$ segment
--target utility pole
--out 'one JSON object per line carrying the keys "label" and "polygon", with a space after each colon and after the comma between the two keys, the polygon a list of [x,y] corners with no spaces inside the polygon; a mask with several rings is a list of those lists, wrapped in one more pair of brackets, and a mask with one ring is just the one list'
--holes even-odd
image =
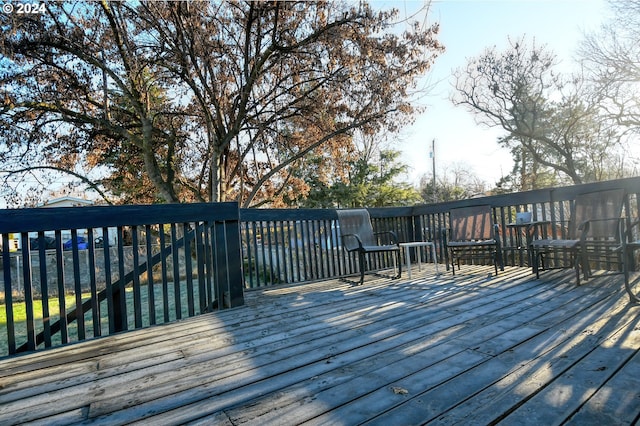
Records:
{"label": "utility pole", "polygon": [[433,202],[435,203],[437,202],[436,181],[436,170],[435,149],[435,139],[433,139],[432,142],[432,148],[430,154],[430,155],[432,159],[432,168],[433,180],[432,184]]}

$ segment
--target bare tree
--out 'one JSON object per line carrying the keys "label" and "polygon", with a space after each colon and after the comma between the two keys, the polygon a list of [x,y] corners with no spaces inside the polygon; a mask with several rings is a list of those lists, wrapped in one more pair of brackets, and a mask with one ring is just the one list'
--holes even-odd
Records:
{"label": "bare tree", "polygon": [[[435,187],[435,197],[438,202],[442,202],[460,200],[484,195],[487,188],[487,184],[471,171],[468,164],[457,163],[449,166],[442,170],[438,177]],[[420,179],[419,190],[424,201],[430,203],[434,201],[434,187],[432,178],[425,174]]]}
{"label": "bare tree", "polygon": [[580,55],[591,80],[602,98],[601,106],[607,118],[613,120],[628,132],[637,136],[640,132],[640,0],[626,0],[624,1],[610,1],[614,14],[614,20],[603,25],[600,31],[586,35],[580,49]]}
{"label": "bare tree", "polygon": [[490,48],[478,57],[470,60],[465,68],[456,70],[456,92],[452,99],[455,104],[463,106],[476,115],[478,122],[491,127],[499,126],[508,133],[500,139],[500,143],[510,148],[520,148],[512,151],[521,156],[526,154],[529,159],[515,159],[524,166],[530,161],[534,170],[544,167],[555,172],[560,180],[568,178],[575,184],[598,179],[598,163],[604,160],[608,164],[615,158],[620,137],[616,129],[599,116],[599,98],[590,92],[581,76],[562,77],[555,72],[556,58],[553,53],[522,38],[517,41],[511,41],[509,48],[502,52]]}

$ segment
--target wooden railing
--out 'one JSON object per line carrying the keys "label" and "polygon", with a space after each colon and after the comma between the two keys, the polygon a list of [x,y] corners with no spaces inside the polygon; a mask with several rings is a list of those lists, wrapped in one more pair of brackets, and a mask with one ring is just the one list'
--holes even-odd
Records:
{"label": "wooden railing", "polygon": [[[0,332],[7,333],[0,341],[7,344],[0,356],[52,346],[174,320],[217,309],[238,306],[244,304],[239,239],[239,211],[236,203],[66,208],[5,210],[0,213],[0,232],[3,242],[2,257],[5,324]],[[17,235],[21,250],[12,252],[10,238]],[[65,233],[71,237],[63,242]]]}
{"label": "wooden railing", "polygon": [[[353,256],[346,255],[341,248],[336,210],[328,209],[283,209],[269,210],[241,209],[242,241],[245,270],[245,286],[251,288],[283,283],[294,283],[341,277],[357,273],[358,266]],[[578,194],[614,188],[624,188],[627,194],[623,215],[627,218],[627,223],[637,216],[640,200],[640,177],[476,198],[449,202],[407,207],[373,208],[369,209],[375,232],[394,230],[402,241],[416,241],[425,238],[433,240],[436,244],[438,258],[442,263],[446,257],[441,233],[448,228],[448,212],[453,208],[484,204],[490,204],[493,209],[495,222],[500,225],[500,235],[503,259],[507,265],[528,266],[527,259],[516,233],[517,229],[506,225],[515,222],[516,212],[530,211],[534,220],[549,221],[548,236],[560,237],[567,229],[561,224],[569,219],[571,205]],[[373,268],[391,268],[393,258],[381,255],[373,260]]]}
{"label": "wooden railing", "polygon": [[[0,324],[0,356],[57,345],[174,320],[209,311],[243,304],[243,288],[256,288],[286,283],[291,284],[349,276],[359,273],[357,260],[342,249],[336,211],[332,209],[238,209],[235,203],[212,204],[0,210],[0,232],[3,242],[2,257],[5,324]],[[568,218],[571,205],[577,194],[613,188],[624,188],[628,193],[623,214],[627,223],[638,217],[640,202],[640,177],[411,207],[369,208],[375,232],[394,231],[402,241],[415,241],[427,238],[435,241],[439,260],[445,259],[442,236],[448,225],[448,212],[453,208],[484,204],[492,205],[495,220],[500,226],[501,247],[506,265],[527,266],[527,257],[522,255],[515,229],[506,225],[515,221],[516,212],[529,211],[535,220],[548,220],[548,232],[560,237],[565,228],[559,225]],[[372,270],[393,268],[393,258],[386,253],[370,258]],[[11,252],[10,234],[19,234],[22,251]],[[70,234],[65,248],[65,231]],[[53,247],[46,247],[48,235]],[[36,242],[38,250],[28,250]]]}

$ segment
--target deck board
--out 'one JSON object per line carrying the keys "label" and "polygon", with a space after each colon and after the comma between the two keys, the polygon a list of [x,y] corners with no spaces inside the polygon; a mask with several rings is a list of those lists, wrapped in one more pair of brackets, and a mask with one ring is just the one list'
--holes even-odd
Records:
{"label": "deck board", "polygon": [[573,271],[546,271],[538,281],[526,268],[507,268],[496,277],[488,277],[488,267],[464,267],[454,278],[448,272],[436,277],[424,264],[421,272],[415,271],[412,280],[370,278],[358,287],[337,280],[248,292],[242,307],[36,353],[0,360],[0,424],[26,423],[159,424],[421,424],[490,423],[519,424],[572,424],[634,423],[640,414],[639,366],[640,360],[640,306],[630,305],[619,276],[596,277],[576,287]]}

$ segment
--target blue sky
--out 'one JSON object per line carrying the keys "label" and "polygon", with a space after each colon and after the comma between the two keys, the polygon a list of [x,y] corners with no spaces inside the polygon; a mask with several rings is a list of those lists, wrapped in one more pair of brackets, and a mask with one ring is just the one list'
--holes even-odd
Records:
{"label": "blue sky", "polygon": [[[420,101],[428,108],[411,128],[406,129],[395,147],[403,152],[403,161],[410,166],[409,178],[416,184],[423,173],[431,176],[432,168],[429,156],[431,141],[435,138],[436,172],[439,176],[446,169],[453,169],[456,165],[472,170],[474,174],[492,186],[504,174],[508,174],[512,166],[512,160],[508,151],[498,146],[495,139],[503,133],[498,129],[489,129],[476,125],[473,116],[461,107],[454,107],[448,99],[452,89],[450,76],[452,69],[465,66],[468,58],[480,55],[487,47],[507,48],[508,37],[515,38],[526,35],[528,40],[535,39],[537,45],[546,45],[556,53],[563,69],[569,70],[574,66],[573,57],[584,32],[597,29],[609,17],[609,11],[605,0],[435,0],[431,4],[427,22],[440,22],[440,39],[447,51],[439,57],[427,78],[434,86],[427,97]],[[397,7],[403,15],[419,8],[426,2],[417,0],[391,0],[383,4]]]}

